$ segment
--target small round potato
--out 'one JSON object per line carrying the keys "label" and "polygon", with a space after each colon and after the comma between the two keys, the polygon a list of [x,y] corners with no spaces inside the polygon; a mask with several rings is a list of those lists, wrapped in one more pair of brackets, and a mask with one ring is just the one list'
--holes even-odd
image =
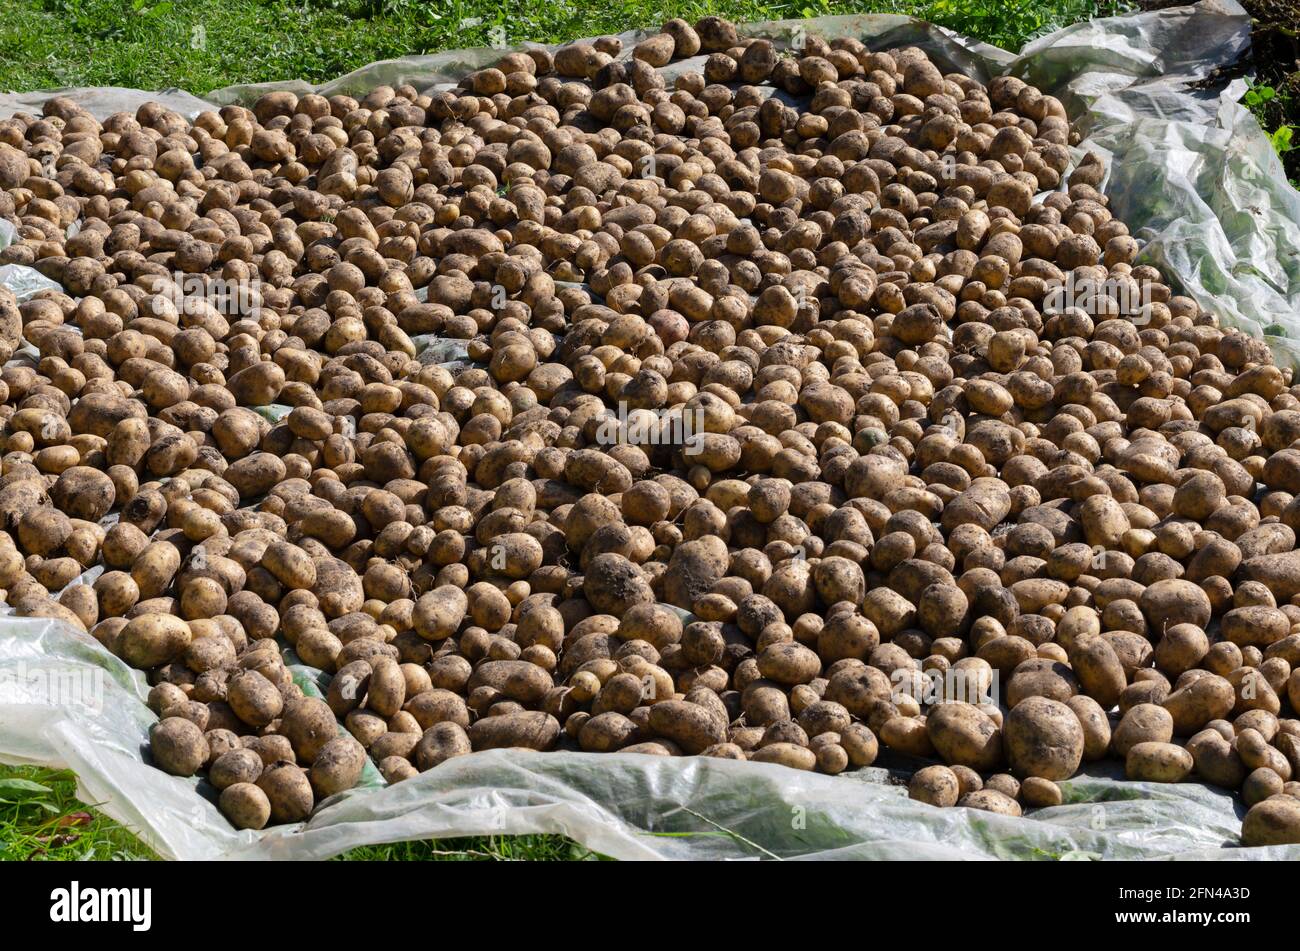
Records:
{"label": "small round potato", "polygon": [[235,828],[258,830],[263,829],[272,816],[272,805],[267,793],[257,785],[247,782],[238,782],[224,788],[219,798],[219,809]]}
{"label": "small round potato", "polygon": [[309,816],[314,806],[313,790],[306,771],[291,762],[279,762],[267,767],[259,777],[256,783],[269,801],[271,818],[276,824],[303,821]]}
{"label": "small round potato", "polygon": [[952,770],[945,766],[935,765],[918,770],[909,782],[908,793],[911,799],[941,807],[948,807],[956,805],[961,794],[960,782]]}
{"label": "small round potato", "polygon": [[228,751],[210,765],[208,779],[217,789],[222,790],[237,783],[255,783],[265,767],[257,753],[248,749],[240,748]]}
{"label": "small round potato", "polygon": [[154,759],[162,769],[177,776],[192,776],[206,763],[210,751],[203,732],[198,726],[188,719],[173,716],[162,719],[150,730],[150,749]]}

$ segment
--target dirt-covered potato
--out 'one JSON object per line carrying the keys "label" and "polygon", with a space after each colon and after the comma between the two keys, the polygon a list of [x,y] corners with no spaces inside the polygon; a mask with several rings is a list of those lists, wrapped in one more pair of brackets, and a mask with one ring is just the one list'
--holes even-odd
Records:
{"label": "dirt-covered potato", "polygon": [[958,806],[986,811],[1009,816],[1018,817],[1023,813],[1019,804],[1014,798],[996,790],[986,788],[965,794],[957,802]]}
{"label": "dirt-covered potato", "polygon": [[790,768],[808,771],[813,770],[817,764],[817,756],[811,749],[793,742],[775,742],[762,746],[751,755],[752,762],[775,763]]}
{"label": "dirt-covered potato", "polygon": [[423,733],[414,749],[411,760],[419,771],[426,771],[453,757],[468,755],[473,749],[469,736],[460,724],[450,721],[442,721],[431,726]]}
{"label": "dirt-covered potato", "polygon": [[338,736],[339,729],[333,713],[324,701],[309,697],[304,697],[286,704],[280,722],[280,732],[290,743],[297,757],[304,762],[313,762],[328,743]]}
{"label": "dirt-covered potato", "polygon": [[1038,777],[1052,781],[1070,778],[1077,771],[1082,758],[1085,739],[1083,729],[1073,711],[1063,703],[1043,697],[1028,697],[1007,714],[1003,732],[1003,739],[1008,759],[1014,773],[1021,777]]}
{"label": "dirt-covered potato", "polygon": [[467,732],[473,751],[517,747],[543,751],[553,747],[560,734],[559,724],[555,717],[542,711],[519,711],[484,717],[471,725]]}
{"label": "dirt-covered potato", "polygon": [[1225,718],[1232,710],[1236,703],[1236,695],[1231,683],[1224,678],[1213,673],[1192,680],[1168,695],[1161,704],[1173,719],[1173,728],[1175,736],[1189,736],[1212,721]]}
{"label": "dirt-covered potato", "polygon": [[259,728],[266,726],[282,714],[284,698],[280,690],[257,669],[248,669],[234,674],[227,682],[225,699],[238,718],[250,727]]}
{"label": "dirt-covered potato", "polygon": [[654,704],[649,709],[648,724],[651,730],[659,736],[672,741],[688,753],[699,753],[710,746],[726,741],[726,722],[713,711],[699,705],[683,700],[665,700]]}
{"label": "dirt-covered potato", "polygon": [[314,757],[309,773],[310,783],[318,801],[339,792],[352,788],[359,780],[366,761],[366,751],[352,736],[338,736],[326,743]]}
{"label": "dirt-covered potato", "polygon": [[147,669],[162,666],[180,658],[190,643],[192,635],[189,625],[181,619],[171,615],[160,613],[143,613],[129,620],[119,636],[119,651],[123,659],[133,666]]}
{"label": "dirt-covered potato", "polygon": [[1097,701],[1085,695],[1076,695],[1066,700],[1066,705],[1073,711],[1081,726],[1084,736],[1083,759],[1089,761],[1101,759],[1108,753],[1113,736],[1112,727],[1105,713]]}
{"label": "dirt-covered potato", "polygon": [[947,763],[966,766],[981,772],[995,769],[1003,760],[1003,731],[987,714],[975,706],[967,703],[954,702],[938,704],[926,719],[925,730],[933,747]]}
{"label": "dirt-covered potato", "polygon": [[1255,804],[1248,810],[1242,824],[1242,844],[1246,846],[1291,845],[1300,843],[1300,800],[1284,795],[1277,795]]}
{"label": "dirt-covered potato", "polygon": [[305,771],[293,763],[282,761],[268,766],[261,774],[255,784],[262,791],[269,802],[270,820],[278,824],[303,821],[309,816],[314,805],[312,786]]}
{"label": "dirt-covered potato", "polygon": [[209,765],[208,779],[218,790],[223,790],[230,786],[241,783],[250,784],[255,783],[263,771],[264,765],[259,755],[254,751],[243,748],[235,748],[224,753]]}
{"label": "dirt-covered potato", "polygon": [[1180,782],[1190,773],[1194,765],[1193,757],[1186,749],[1172,743],[1154,741],[1138,742],[1129,749],[1126,758],[1126,774],[1130,779],[1153,782]]}
{"label": "dirt-covered potato", "polygon": [[909,798],[936,806],[947,807],[956,805],[961,794],[960,782],[952,770],[945,766],[936,765],[923,768],[915,773],[909,782],[908,791]]}
{"label": "dirt-covered potato", "polygon": [[248,782],[237,782],[222,789],[219,799],[219,809],[235,828],[258,830],[264,828],[272,816],[272,804],[267,792],[258,785]]}
{"label": "dirt-covered potato", "polygon": [[189,720],[178,716],[169,716],[159,721],[150,731],[150,749],[154,760],[160,768],[174,775],[183,776],[192,776],[208,761],[210,751],[202,729]]}
{"label": "dirt-covered potato", "polygon": [[1133,746],[1145,742],[1169,743],[1173,738],[1174,726],[1173,716],[1164,708],[1150,703],[1136,704],[1127,710],[1112,733],[1111,748],[1116,756],[1126,757]]}

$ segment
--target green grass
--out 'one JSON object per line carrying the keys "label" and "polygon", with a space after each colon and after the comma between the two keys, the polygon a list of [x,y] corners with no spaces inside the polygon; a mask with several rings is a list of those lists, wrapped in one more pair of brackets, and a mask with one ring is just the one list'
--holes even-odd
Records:
{"label": "green grass", "polygon": [[157,856],[127,830],[75,798],[75,777],[69,772],[0,765],[0,860],[114,860],[151,859]]}
{"label": "green grass", "polygon": [[[0,861],[47,860],[152,860],[158,857],[132,833],[77,799],[75,778],[72,772],[0,765]],[[599,859],[598,855],[561,836],[533,835],[525,836],[498,836],[411,842],[358,848],[337,857],[343,861],[458,861],[546,860],[555,861]]]}
{"label": "green grass", "polygon": [[739,22],[867,12],[911,14],[1008,48],[1017,49],[1028,39],[1072,22],[1127,9],[1123,0],[835,0],[714,0],[607,0],[601,3],[555,0],[510,7],[485,0],[215,0],[5,0],[0,6],[0,88],[18,91],[85,85],[115,85],[151,89],[177,87],[198,94],[229,84],[294,79],[322,82],[378,59],[488,45],[495,36],[510,44],[525,40],[553,42],[659,24],[670,15],[697,18],[713,12]]}

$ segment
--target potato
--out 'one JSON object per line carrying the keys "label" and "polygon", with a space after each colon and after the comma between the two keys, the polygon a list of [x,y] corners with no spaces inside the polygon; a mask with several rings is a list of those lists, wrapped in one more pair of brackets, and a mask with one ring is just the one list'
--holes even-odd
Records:
{"label": "potato", "polygon": [[1020,805],[1013,798],[995,790],[986,788],[965,794],[957,802],[958,806],[975,809],[1016,817],[1021,816],[1022,812]]}
{"label": "potato", "polygon": [[206,765],[209,769],[216,760],[229,751],[243,748],[240,737],[232,731],[224,728],[211,728],[204,734],[209,746],[209,757]]}
{"label": "potato", "polygon": [[314,757],[309,773],[309,779],[317,800],[324,799],[339,792],[352,788],[359,780],[366,761],[366,751],[352,736],[338,736],[326,743]]}
{"label": "potato", "polygon": [[981,772],[993,769],[1003,760],[1003,731],[980,709],[968,703],[953,702],[940,704],[932,710],[926,720],[925,731],[934,748],[946,763],[967,766]]}
{"label": "potato", "polygon": [[1248,774],[1242,784],[1242,798],[1248,807],[1277,795],[1282,795],[1284,791],[1284,784],[1280,776],[1272,770],[1266,767],[1259,767]]}
{"label": "potato", "polygon": [[205,764],[209,756],[209,749],[203,731],[190,720],[175,716],[162,718],[150,731],[150,753],[159,767],[174,775],[183,776],[192,776]]}
{"label": "potato", "polygon": [[1112,708],[1118,701],[1119,697],[1127,682],[1123,667],[1109,642],[1099,636],[1085,635],[1075,639],[1068,653],[1071,666],[1081,685],[1088,695],[1093,697],[1104,710]]}
{"label": "potato", "polygon": [[999,773],[991,776],[985,781],[982,788],[1000,792],[1010,798],[1019,799],[1021,782],[1009,773]]}
{"label": "potato", "polygon": [[235,748],[223,754],[210,764],[208,778],[217,789],[222,790],[239,783],[255,784],[265,765],[255,751],[242,748]]}
{"label": "potato", "polygon": [[[373,668],[370,662],[365,660],[358,660],[349,663],[338,669],[329,684],[326,701],[336,716],[349,717],[359,707],[366,700]],[[375,715],[382,722],[382,717],[391,716],[392,711],[384,715],[375,710]]]}
{"label": "potato", "polygon": [[312,589],[316,582],[316,568],[310,557],[301,548],[277,540],[268,545],[262,560],[262,565],[288,589]]}
{"label": "potato", "polygon": [[366,707],[383,716],[391,716],[397,713],[405,702],[406,686],[406,678],[401,666],[392,658],[380,656],[373,659],[370,664],[372,670],[365,696]]}
{"label": "potato", "polygon": [[313,762],[325,746],[338,735],[338,727],[332,712],[324,701],[316,698],[305,697],[285,705],[281,719],[280,731],[289,741],[297,757],[302,761]]}
{"label": "potato", "polygon": [[267,766],[258,778],[256,785],[264,794],[269,803],[270,819],[276,824],[303,821],[309,816],[314,806],[312,786],[305,771],[293,763],[281,761]]}
{"label": "potato", "polygon": [[558,721],[552,715],[537,711],[524,711],[485,717],[469,726],[468,734],[472,748],[476,751],[492,749],[521,747],[528,749],[543,751],[553,747],[559,736],[560,729]]}
{"label": "potato", "polygon": [[704,594],[726,574],[728,559],[725,542],[715,536],[707,536],[696,540],[687,541],[675,548],[663,578],[665,600],[679,607],[689,609],[699,597]]}
{"label": "potato", "polygon": [[1177,624],[1165,628],[1163,635],[1156,644],[1154,654],[1156,667],[1168,676],[1175,677],[1197,666],[1209,651],[1210,644],[1205,632],[1198,626],[1191,624]]}
{"label": "potato", "polygon": [[841,743],[847,754],[851,765],[856,768],[862,768],[873,764],[878,754],[879,746],[876,736],[865,724],[853,723],[841,732]]}
{"label": "potato", "polygon": [[457,723],[467,729],[471,720],[465,700],[452,691],[440,688],[435,688],[411,699],[406,706],[406,711],[412,715],[422,729],[426,729],[436,723],[447,721]]}
{"label": "potato", "polygon": [[1165,708],[1149,703],[1142,703],[1131,707],[1124,715],[1112,734],[1111,749],[1116,756],[1126,757],[1133,746],[1145,742],[1169,743],[1173,739],[1174,723],[1172,715]]}
{"label": "potato", "polygon": [[1203,628],[1208,624],[1211,616],[1211,605],[1208,597],[1201,587],[1191,582],[1177,579],[1160,580],[1147,587],[1141,597],[1140,606],[1149,623],[1158,629],[1179,624],[1190,624]]}
{"label": "potato", "polygon": [[1129,779],[1152,782],[1173,783],[1182,781],[1192,770],[1194,763],[1192,755],[1183,748],[1172,743],[1152,741],[1136,743],[1129,750],[1126,757],[1126,775]]}
{"label": "potato", "polygon": [[267,793],[260,786],[247,782],[237,782],[222,789],[219,799],[219,809],[236,829],[248,829],[259,830],[265,827],[272,815],[272,805]]}
{"label": "potato", "polygon": [[[411,758],[422,735],[417,726],[412,732],[398,732],[392,731],[386,732],[375,740],[368,749],[372,757],[377,761],[393,756],[399,756],[403,758]],[[402,725],[394,722],[393,727],[398,727]]]}
{"label": "potato", "polygon": [[155,541],[147,546],[135,559],[131,566],[131,576],[138,588],[141,600],[152,599],[162,594],[172,582],[180,566],[181,561],[179,552],[174,545],[165,541]]}
{"label": "potato", "polygon": [[1238,731],[1234,747],[1244,766],[1250,770],[1267,769],[1277,774],[1284,781],[1291,779],[1291,766],[1285,755],[1270,745],[1261,733],[1252,727],[1243,727]]}
{"label": "potato", "polygon": [[649,710],[649,727],[656,734],[673,742],[688,753],[698,753],[708,747],[726,740],[726,722],[708,709],[686,701],[669,699],[653,704]]}
{"label": "potato", "polygon": [[70,517],[96,523],[105,516],[113,506],[116,497],[115,488],[111,479],[104,473],[91,467],[78,465],[64,470],[50,490],[50,500]]}
{"label": "potato", "polygon": [[947,766],[930,766],[917,771],[910,780],[908,790],[909,798],[936,806],[945,807],[956,805],[961,793],[960,784],[956,775]]}
{"label": "potato", "polygon": [[381,774],[388,783],[392,785],[418,775],[418,771],[413,767],[409,761],[397,756],[390,756],[379,762],[377,766]]}
{"label": "potato", "polygon": [[1003,732],[1003,740],[1012,771],[1022,777],[1038,777],[1049,780],[1067,779],[1077,771],[1083,755],[1084,743],[1083,729],[1073,711],[1063,703],[1043,697],[1028,697],[1008,713]]}
{"label": "potato", "polygon": [[226,699],[238,718],[251,727],[259,728],[264,727],[280,716],[284,706],[284,698],[278,689],[264,676],[256,670],[245,670],[234,675],[229,682]]}
{"label": "potato", "polygon": [[264,766],[269,766],[280,761],[293,761],[295,755],[292,746],[287,737],[277,734],[268,735],[243,737],[243,747],[252,750],[258,754],[262,760]]}
{"label": "potato", "polygon": [[767,679],[789,685],[807,683],[815,678],[821,671],[821,664],[815,652],[801,644],[791,643],[770,644],[758,657],[759,672]]}
{"label": "potato", "polygon": [[1055,782],[1040,776],[1030,776],[1025,779],[1021,786],[1020,795],[1025,805],[1035,808],[1043,808],[1061,805],[1063,801],[1063,795],[1061,789]]}
{"label": "potato", "polygon": [[743,749],[734,743],[724,743],[711,746],[701,752],[701,756],[724,759],[739,760],[743,761],[747,758]]}
{"label": "potato", "polygon": [[412,759],[419,771],[424,772],[453,757],[467,755],[473,750],[469,735],[461,725],[450,721],[443,721],[432,725],[424,732],[415,748]]}
{"label": "potato", "polygon": [[1242,825],[1242,844],[1248,847],[1277,845],[1291,845],[1300,843],[1300,801],[1286,796],[1274,796],[1252,806],[1247,812]]}
{"label": "potato", "polygon": [[1188,736],[1205,726],[1210,721],[1227,717],[1235,704],[1235,693],[1229,681],[1215,675],[1208,675],[1192,681],[1171,693],[1161,704],[1172,716],[1175,736]]}
{"label": "potato", "polygon": [[122,630],[119,645],[122,658],[134,667],[145,669],[158,667],[179,659],[191,642],[191,629],[185,621],[170,615],[155,613],[144,613],[130,620]]}
{"label": "potato", "polygon": [[[581,727],[578,738],[580,747],[586,752],[612,752],[629,744],[637,733],[637,724],[626,716],[614,711],[606,711],[590,718]],[[727,744],[711,744],[706,750],[702,750],[702,755],[708,755],[707,749],[717,749]]]}
{"label": "potato", "polygon": [[817,756],[812,750],[794,743],[784,742],[776,742],[764,746],[754,752],[751,758],[754,762],[775,763],[791,768],[810,771],[817,766]]}
{"label": "potato", "polygon": [[1112,739],[1112,731],[1110,723],[1100,705],[1090,697],[1083,695],[1077,695],[1067,699],[1066,704],[1075,714],[1083,730],[1084,737],[1083,760],[1092,761],[1103,758],[1108,752]]}
{"label": "potato", "polygon": [[275,402],[285,383],[285,372],[277,363],[266,361],[256,363],[234,374],[227,382],[231,393],[240,406],[264,406]]}
{"label": "potato", "polygon": [[583,594],[596,610],[617,616],[638,605],[649,604],[655,600],[653,589],[635,564],[623,556],[613,552],[597,555],[589,564],[584,577]]}
{"label": "potato", "polygon": [[445,639],[455,633],[468,611],[468,600],[464,592],[454,585],[443,585],[423,595],[417,600],[413,617],[414,628],[419,635],[427,640],[436,641]]}

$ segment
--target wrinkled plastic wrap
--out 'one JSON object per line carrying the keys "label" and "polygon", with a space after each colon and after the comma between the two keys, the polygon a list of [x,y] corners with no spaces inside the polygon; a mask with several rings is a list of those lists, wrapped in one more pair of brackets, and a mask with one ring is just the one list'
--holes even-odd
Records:
{"label": "wrinkled plastic wrap", "polygon": [[[1224,791],[1194,783],[1167,785],[1126,782],[1113,762],[1062,784],[1066,804],[1016,819],[968,809],[936,809],[909,801],[903,781],[915,764],[883,754],[879,766],[831,777],[765,764],[710,759],[497,750],[458,758],[393,787],[369,769],[361,786],[326,801],[307,823],[259,832],[233,830],[215,808],[215,790],[204,780],[172,777],[148,765],[147,736],[151,722],[145,680],[86,635],[46,618],[0,618],[0,761],[70,767],[79,776],[80,796],[134,831],[165,858],[320,859],[360,845],[481,834],[563,833],[598,853],[625,859],[917,859],[1299,859],[1300,847],[1238,848],[1242,804]],[[1157,264],[1179,289],[1238,326],[1266,335],[1281,359],[1300,364],[1300,195],[1291,190],[1264,133],[1240,105],[1241,82],[1214,91],[1195,88],[1217,68],[1234,62],[1249,44],[1249,18],[1234,0],[1206,0],[1194,6],[1079,24],[1033,42],[1018,56],[902,16],[853,16],[749,25],[747,34],[797,41],[801,32],[860,38],[874,49],[918,44],[947,65],[982,79],[1010,72],[1061,98],[1086,135],[1082,148],[1106,153],[1112,161],[1105,189],[1116,212],[1145,244],[1141,261]],[[174,89],[162,94],[112,88],[62,90],[101,116],[155,99],[191,116],[215,103],[246,102],[271,89],[332,93],[409,82],[421,88],[453,81],[499,57],[502,50],[472,50],[378,62],[317,88],[302,82],[229,87],[199,99]],[[420,340],[421,351],[434,363],[464,359],[463,342]],[[37,110],[50,92],[0,96],[0,115]],[[292,670],[303,689],[318,689],[328,677],[288,654]],[[18,269],[0,281],[30,294],[31,269]],[[624,33],[625,51],[647,34]]]}

